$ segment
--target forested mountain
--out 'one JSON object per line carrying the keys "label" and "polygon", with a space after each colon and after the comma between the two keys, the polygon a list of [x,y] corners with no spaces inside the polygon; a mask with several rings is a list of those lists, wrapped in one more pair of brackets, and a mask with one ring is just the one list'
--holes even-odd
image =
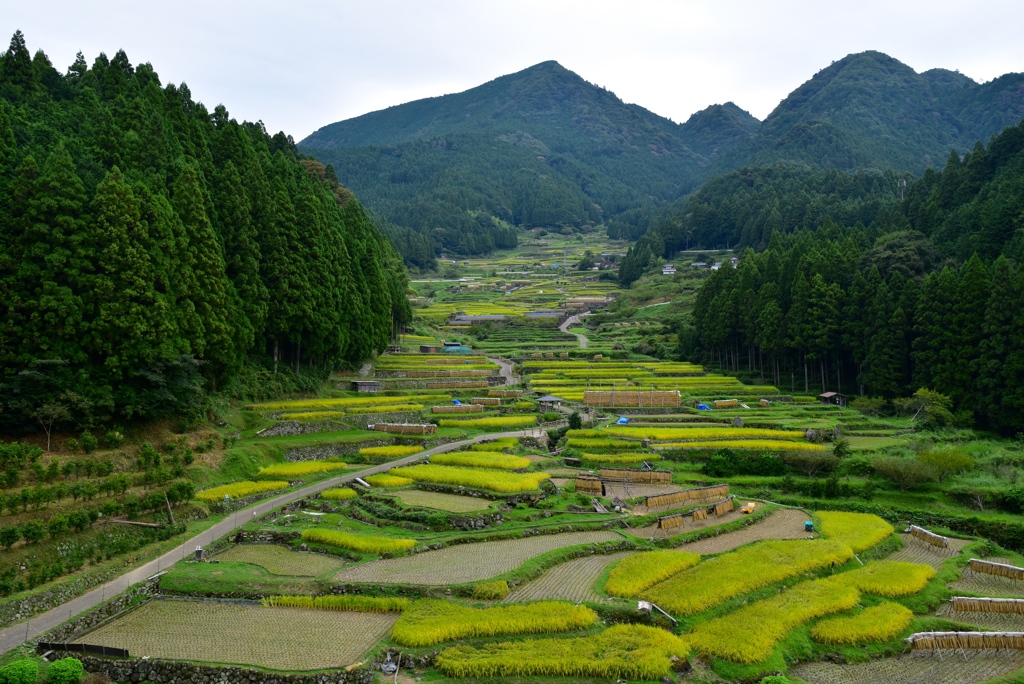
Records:
{"label": "forested mountain", "polygon": [[63,75],[40,50],[31,56],[19,31],[0,60],[0,425],[15,429],[35,422],[89,425],[100,421],[177,413],[195,404],[204,392],[230,382],[248,357],[272,358],[297,369],[310,364],[322,369],[357,361],[386,346],[394,324],[407,318],[406,275],[396,254],[359,205],[320,164],[300,161],[289,136],[268,134],[260,123],[237,123],[220,105],[212,112],[192,99],[186,84],[163,86],[150,64],[132,65],[122,51],[110,59],[101,53],[90,67],[81,54]]}
{"label": "forested mountain", "polygon": [[932,171],[911,185],[905,201],[882,205],[873,220],[840,226],[829,217],[796,233],[773,232],[765,252],[746,251],[736,269],[724,268],[712,274],[699,293],[693,315],[694,335],[682,335],[681,353],[733,367],[760,368],[783,387],[852,388],[872,396],[899,397],[924,387],[949,396],[963,416],[974,416],[983,426],[1011,434],[1024,430],[1024,270],[1020,266],[1024,244],[1024,126],[1009,127],[986,148],[979,146],[962,160],[954,153],[941,173]]}
{"label": "forested mountain", "polygon": [[[637,239],[654,222],[672,221],[691,212],[670,205],[707,180],[745,166],[798,165],[835,170],[921,174],[955,148],[962,152],[1024,118],[1024,74],[1010,74],[981,85],[956,72],[934,69],[921,74],[878,51],[850,55],[822,70],[784,99],[763,123],[731,103],[711,106],[679,125],[620,99],[553,62],[546,62],[461,93],[411,102],[323,127],[300,143],[300,147],[336,168],[339,178],[385,218],[407,262],[429,266],[431,249],[474,254],[507,244],[515,237],[509,226],[583,230],[603,225],[612,237]],[[869,176],[884,195],[890,177]],[[719,246],[735,246],[723,234]],[[760,244],[761,236],[739,244]]]}

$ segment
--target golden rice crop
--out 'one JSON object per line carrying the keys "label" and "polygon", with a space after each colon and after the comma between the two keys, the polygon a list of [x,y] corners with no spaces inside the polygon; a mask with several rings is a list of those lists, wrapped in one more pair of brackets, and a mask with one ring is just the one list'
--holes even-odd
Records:
{"label": "golden rice crop", "polygon": [[470,449],[474,451],[496,451],[515,448],[519,440],[513,436],[508,438],[501,438],[494,440],[470,445]]}
{"label": "golden rice crop", "polygon": [[478,583],[473,587],[472,594],[473,598],[484,600],[500,600],[506,597],[510,591],[506,580],[495,580],[491,581]]}
{"label": "golden rice crop", "polygon": [[393,469],[392,474],[413,479],[413,480],[486,489],[494,491],[510,493],[537,490],[542,481],[550,478],[550,474],[541,472],[513,473],[498,470],[427,464],[421,464]]}
{"label": "golden rice crop", "polygon": [[336,488],[323,491],[320,494],[321,498],[329,500],[349,500],[357,497],[357,493],[352,488]]}
{"label": "golden rice crop", "polygon": [[333,530],[307,529],[302,531],[302,538],[310,542],[319,543],[369,554],[379,554],[407,550],[416,545],[415,539],[407,539],[359,535]]}
{"label": "golden rice crop", "polygon": [[[698,624],[687,638],[691,646],[703,652],[740,663],[755,663],[763,661],[769,657],[777,644],[795,628],[814,618],[849,610],[859,603],[860,595],[855,588],[837,583],[828,578],[801,583],[770,598],[755,602],[726,615]],[[707,581],[713,581],[716,576],[710,575]]]}
{"label": "golden rice crop", "polygon": [[283,595],[264,598],[259,602],[266,607],[284,607],[322,610],[364,612],[374,613],[397,612],[405,610],[413,602],[408,598],[387,597],[383,598],[354,595],[331,595],[314,597],[298,595]]}
{"label": "golden rice crop", "polygon": [[827,448],[822,445],[806,442],[774,440],[763,440],[751,439],[746,440],[697,441],[687,442],[675,442],[659,443],[657,447],[683,449],[720,449],[724,448],[742,450],[775,451],[823,451]]}
{"label": "golden rice crop", "polygon": [[391,636],[399,644],[409,647],[429,646],[443,642],[466,638],[521,634],[564,632],[588,627],[597,621],[597,613],[586,607],[558,601],[547,601],[524,605],[499,606],[486,608],[474,608],[440,600],[424,599],[414,603],[393,626]]}
{"label": "golden rice crop", "polygon": [[436,668],[449,677],[500,678],[535,676],[558,676],[609,679],[658,680],[669,673],[673,656],[684,660],[688,652],[685,642],[667,631],[644,625],[616,625],[598,634],[583,637],[530,639],[473,646],[458,646],[446,649],[439,654],[436,661]]}
{"label": "golden rice crop", "polygon": [[238,499],[265,492],[288,488],[289,483],[285,481],[264,481],[258,482],[242,481],[215,487],[201,491],[196,494],[196,498],[203,501],[212,502],[222,501],[226,495],[232,499]]}
{"label": "golden rice crop", "polygon": [[812,628],[811,635],[817,641],[830,644],[859,644],[871,642],[885,641],[897,636],[909,626],[914,613],[904,606],[891,602],[885,602],[879,605],[867,608],[854,616],[840,616],[821,621]]}
{"label": "golden rice crop", "polygon": [[834,511],[819,511],[815,514],[821,521],[821,533],[827,538],[840,541],[849,545],[856,554],[874,546],[891,535],[894,531],[893,527],[884,520],[872,514]]}
{"label": "golden rice crop", "polygon": [[279,417],[282,420],[295,420],[300,422],[304,422],[339,419],[345,416],[345,411],[310,411],[308,412],[297,412],[281,413]]}
{"label": "golden rice crop", "polygon": [[312,474],[341,470],[347,468],[346,464],[341,462],[319,461],[308,461],[306,462],[299,462],[276,464],[260,469],[257,476],[261,478],[268,477],[286,478],[299,477]]}
{"label": "golden rice crop", "polygon": [[633,442],[624,440],[608,439],[580,438],[570,437],[567,442],[567,446],[578,448],[629,448],[638,446],[637,442]]}
{"label": "golden rice crop", "polygon": [[660,454],[637,453],[623,452],[621,453],[607,454],[585,453],[581,455],[583,460],[594,461],[605,463],[638,463],[646,461],[651,462],[661,460]]}
{"label": "golden rice crop", "polygon": [[671,613],[687,615],[698,613],[718,605],[729,599],[786,579],[833,564],[841,564],[852,558],[853,552],[847,545],[837,541],[819,540],[766,540],[708,560],[695,567],[685,570],[641,593],[641,597],[654,602]]}
{"label": "golden rice crop", "polygon": [[259,411],[296,411],[302,409],[326,409],[367,406],[385,404],[394,404],[400,402],[412,403],[422,401],[446,401],[451,399],[450,395],[444,394],[423,394],[396,397],[388,396],[312,399],[271,402],[249,405],[248,409]]}
{"label": "golden rice crop", "polygon": [[409,485],[413,483],[413,479],[387,474],[374,474],[363,479],[373,487],[400,487]]}
{"label": "golden rice crop", "polygon": [[408,445],[391,445],[387,446],[367,447],[359,449],[359,454],[367,456],[398,457],[413,454],[423,450],[424,446]]}
{"label": "golden rice crop", "polygon": [[379,413],[398,412],[419,411],[423,409],[425,405],[418,403],[405,403],[401,404],[391,404],[375,406],[361,407],[356,407],[348,409],[348,414],[356,414]]}
{"label": "golden rice crop", "polygon": [[488,428],[510,428],[523,427],[536,424],[537,416],[504,416],[470,419],[445,419],[438,421],[439,427]]}
{"label": "golden rice crop", "polygon": [[805,433],[798,430],[774,430],[758,428],[712,427],[673,428],[643,427],[610,427],[603,431],[608,437],[626,437],[659,441],[676,440],[709,440],[755,438],[774,440],[800,440],[805,439]]}
{"label": "golden rice crop", "polygon": [[699,554],[676,550],[660,550],[627,556],[612,569],[604,588],[609,595],[630,598],[638,596],[644,590],[672,576],[697,564],[700,560]]}
{"label": "golden rice crop", "polygon": [[852,586],[864,593],[893,598],[911,595],[921,591],[936,573],[935,569],[930,566],[912,563],[893,561],[878,561],[853,571],[836,575],[833,580]]}
{"label": "golden rice crop", "polygon": [[516,470],[526,468],[531,464],[528,458],[506,454],[498,452],[470,451],[468,452],[450,452],[438,454],[430,457],[430,462],[435,464],[486,468],[493,468],[505,470]]}

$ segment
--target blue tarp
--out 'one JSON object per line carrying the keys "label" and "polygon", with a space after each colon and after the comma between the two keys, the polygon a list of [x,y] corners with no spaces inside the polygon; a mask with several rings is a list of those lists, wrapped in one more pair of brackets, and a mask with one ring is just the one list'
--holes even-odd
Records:
{"label": "blue tarp", "polygon": [[697,405],[698,410],[704,410],[708,411],[712,410],[709,406],[703,403],[701,403]]}
{"label": "blue tarp", "polygon": [[460,401],[457,399],[452,399],[452,403],[457,406],[461,405]]}
{"label": "blue tarp", "polygon": [[615,423],[625,425],[623,424],[628,424],[629,420],[627,417],[619,417]]}

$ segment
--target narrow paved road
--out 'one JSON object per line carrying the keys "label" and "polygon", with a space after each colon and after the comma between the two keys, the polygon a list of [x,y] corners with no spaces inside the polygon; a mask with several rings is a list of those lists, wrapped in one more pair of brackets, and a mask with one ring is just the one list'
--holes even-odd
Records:
{"label": "narrow paved road", "polygon": [[560,330],[565,333],[575,335],[579,342],[581,349],[587,349],[588,340],[584,335],[576,333],[572,333],[568,330],[572,325],[580,323],[580,318],[583,316],[589,315],[589,312],[580,316],[573,316],[565,320],[559,327]]}
{"label": "narrow paved road", "polygon": [[505,437],[539,436],[541,429],[484,434],[473,438],[441,445],[408,457],[310,485],[254,504],[250,507],[237,511],[202,533],[188,540],[154,560],[74,599],[24,622],[0,630],[0,654],[5,653],[53,628],[158,573],[191,554],[197,545],[205,547],[255,518],[293,501],[342,484],[396,467],[413,463],[434,454],[493,439]]}
{"label": "narrow paved road", "polygon": [[513,368],[511,363],[497,357],[487,357],[488,360],[499,366],[500,372],[499,370],[500,376],[504,378],[507,385],[514,385],[518,383],[518,378],[513,373]]}

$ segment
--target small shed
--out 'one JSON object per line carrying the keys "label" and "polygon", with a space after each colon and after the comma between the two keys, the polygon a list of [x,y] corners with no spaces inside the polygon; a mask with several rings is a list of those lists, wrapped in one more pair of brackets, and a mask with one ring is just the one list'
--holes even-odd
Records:
{"label": "small shed", "polygon": [[666,264],[662,269],[662,274],[667,276],[669,275],[673,275],[677,272],[673,264]]}
{"label": "small shed", "polygon": [[374,380],[356,380],[352,382],[352,389],[360,393],[377,393],[379,389],[379,382]]}
{"label": "small shed", "polygon": [[542,408],[554,408],[560,406],[564,403],[564,400],[558,397],[550,395],[547,395],[540,398],[538,401]]}
{"label": "small shed", "polygon": [[835,405],[843,407],[847,406],[847,399],[846,395],[836,392],[829,391],[818,395],[819,401],[825,405]]}
{"label": "small shed", "polygon": [[420,353],[429,354],[436,354],[440,352],[440,347],[433,345],[420,345],[419,349]]}

